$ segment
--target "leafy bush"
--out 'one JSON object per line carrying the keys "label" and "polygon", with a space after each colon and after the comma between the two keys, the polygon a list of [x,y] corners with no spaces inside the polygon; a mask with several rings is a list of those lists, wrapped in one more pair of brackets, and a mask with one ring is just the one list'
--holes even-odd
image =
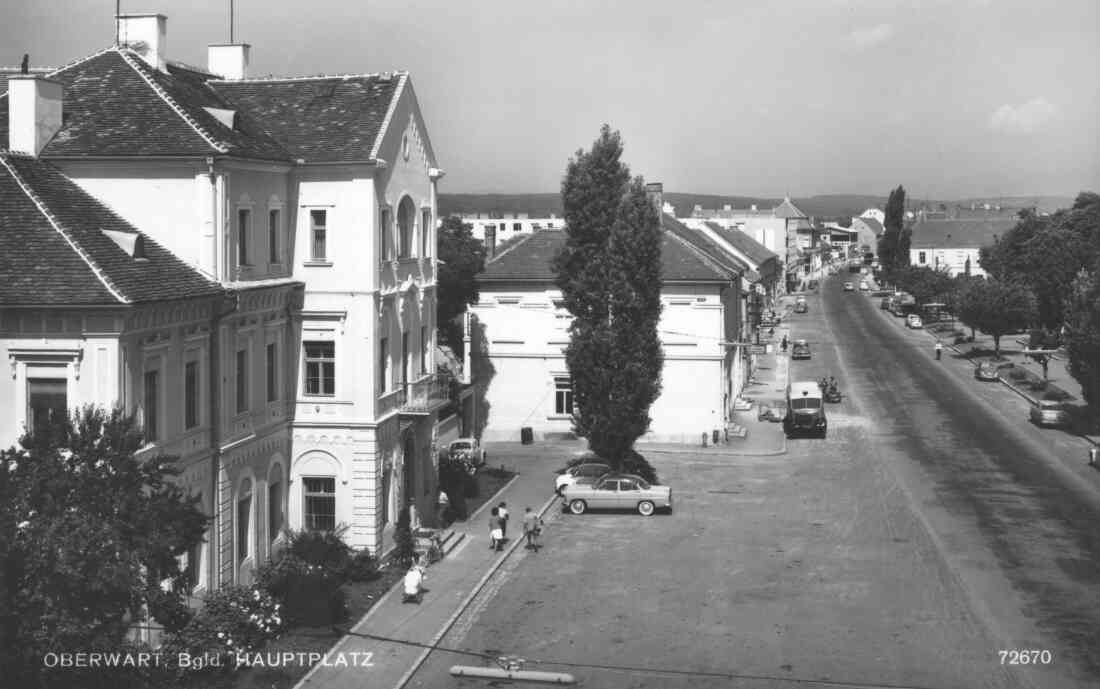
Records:
{"label": "leafy bush", "polygon": [[1044,394],[1042,400],[1060,401],[1064,401],[1072,398],[1072,395],[1061,389],[1051,385]]}
{"label": "leafy bush", "polygon": [[282,603],[285,617],[290,623],[312,626],[328,625],[342,620],[344,595],[341,587],[346,573],[330,571],[320,565],[310,563],[287,551],[282,557],[268,562],[257,569],[256,582]]}
{"label": "leafy bush", "polygon": [[412,534],[409,510],[407,506],[401,509],[395,526],[394,535],[395,550],[392,557],[400,567],[409,567],[415,558],[415,542]]}
{"label": "leafy bush", "polygon": [[346,573],[348,580],[355,582],[360,582],[371,581],[379,576],[378,565],[377,561],[367,549],[362,549],[354,554],[347,568]]}
{"label": "leafy bush", "polygon": [[321,568],[326,572],[343,580],[352,561],[352,550],[342,539],[347,527],[342,527],[335,531],[306,531],[290,532],[289,537],[288,554],[301,560],[308,564]]}
{"label": "leafy bush", "polygon": [[467,485],[471,478],[463,463],[454,461],[448,458],[442,457],[439,464],[439,476],[440,490],[447,495],[452,515],[455,519],[466,519],[467,515],[466,501]]}
{"label": "leafy bush", "polygon": [[639,476],[648,482],[655,485],[661,484],[656,471],[652,466],[644,457],[632,449],[629,455],[624,459],[622,470],[625,473],[634,474]]}
{"label": "leafy bush", "polygon": [[[235,654],[255,652],[272,639],[277,638],[285,626],[280,604],[270,594],[258,587],[228,586],[206,594],[201,608],[188,624],[176,633],[169,635],[163,650],[165,657],[176,658],[181,653],[187,653],[194,657],[220,658],[222,667],[234,668]],[[184,669],[180,671],[193,672],[194,668]]]}

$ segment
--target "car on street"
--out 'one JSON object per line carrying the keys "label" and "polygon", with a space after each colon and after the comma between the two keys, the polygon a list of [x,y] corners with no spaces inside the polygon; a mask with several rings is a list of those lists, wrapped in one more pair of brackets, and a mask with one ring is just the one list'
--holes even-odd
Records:
{"label": "car on street", "polygon": [[976,366],[974,373],[976,379],[982,381],[995,381],[999,380],[999,374],[997,365],[993,362],[985,361]]}
{"label": "car on street", "polygon": [[449,457],[453,460],[465,460],[471,463],[475,468],[484,465],[487,457],[485,449],[481,447],[479,441],[475,438],[467,437],[453,440],[448,447],[448,451]]}
{"label": "car on street", "polygon": [[1030,421],[1036,425],[1042,427],[1067,428],[1070,424],[1070,417],[1063,403],[1051,400],[1040,400],[1036,405],[1032,406],[1029,413]]}
{"label": "car on street", "polygon": [[579,482],[583,483],[600,477],[612,470],[608,464],[595,463],[584,463],[575,465],[556,477],[555,482],[555,492],[560,495],[565,488]]}
{"label": "car on street", "polygon": [[867,281],[863,280],[864,281],[860,281],[859,286],[860,291],[869,291],[870,287],[869,288],[869,284]]}
{"label": "car on street", "polygon": [[885,310],[889,310],[891,307],[892,301],[890,297],[883,297],[880,303],[880,309]]}
{"label": "car on street", "polygon": [[912,329],[919,329],[923,328],[923,322],[920,316],[916,314],[909,314],[906,318],[906,326]]}
{"label": "car on street", "polygon": [[826,438],[827,428],[827,422],[823,400],[823,391],[816,381],[798,381],[791,382],[787,389],[786,410],[783,421],[784,431],[788,438],[800,434],[818,435],[822,438]]}
{"label": "car on street", "polygon": [[806,360],[811,359],[811,352],[808,344],[805,339],[794,340],[792,347],[791,359],[800,360],[804,359]]}
{"label": "car on street", "polygon": [[800,301],[795,303],[794,312],[797,313],[807,313],[808,309],[807,303],[804,301]]}
{"label": "car on street", "polygon": [[854,291],[855,287],[853,282],[844,282],[843,286],[843,290],[846,291]]}
{"label": "car on street", "polygon": [[589,484],[576,484],[566,487],[563,492],[563,504],[570,513],[577,515],[596,509],[626,509],[635,510],[643,516],[649,516],[659,509],[672,509],[671,487],[652,485],[640,477],[630,474],[610,473]]}

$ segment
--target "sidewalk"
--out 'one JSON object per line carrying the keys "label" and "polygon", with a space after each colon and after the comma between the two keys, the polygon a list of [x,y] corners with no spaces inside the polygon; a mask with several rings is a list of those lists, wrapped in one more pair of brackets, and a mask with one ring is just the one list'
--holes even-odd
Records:
{"label": "sidewalk", "polygon": [[[461,539],[447,557],[427,569],[424,585],[425,591],[421,604],[402,604],[400,583],[383,596],[351,630],[353,635],[344,636],[329,652],[326,658],[328,665],[316,664],[294,689],[363,689],[396,689],[404,685],[428,653],[422,647],[355,636],[356,632],[424,644],[436,644],[492,574],[522,541],[522,516],[527,506],[537,512],[547,510],[556,500],[552,490],[554,474],[574,453],[562,443],[524,446],[518,443],[488,443],[493,463],[518,472],[518,476],[465,522],[455,522],[453,539]],[[505,551],[500,553],[488,550],[488,516],[491,508],[501,501],[507,502],[510,514]],[[342,657],[348,666],[336,666]],[[368,653],[370,666],[363,666]]]}

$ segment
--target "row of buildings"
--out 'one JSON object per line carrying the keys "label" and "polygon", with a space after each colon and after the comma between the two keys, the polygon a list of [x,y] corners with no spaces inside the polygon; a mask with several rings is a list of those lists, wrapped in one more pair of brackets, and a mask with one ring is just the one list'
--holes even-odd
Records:
{"label": "row of buildings", "polygon": [[10,373],[0,378],[0,442],[9,447],[27,429],[86,404],[119,405],[141,418],[147,443],[140,455],[178,455],[182,482],[215,520],[203,543],[189,558],[202,591],[229,582],[248,582],[284,527],[326,529],[345,523],[349,544],[377,552],[386,542],[400,509],[412,504],[431,515],[437,496],[436,446],[461,417],[439,418],[449,404],[450,381],[436,368],[436,187],[441,176],[409,74],[403,72],[283,78],[249,76],[250,45],[212,45],[204,69],[173,62],[166,53],[167,19],[162,14],[119,15],[118,43],[58,69],[6,72],[0,91],[0,342]]}

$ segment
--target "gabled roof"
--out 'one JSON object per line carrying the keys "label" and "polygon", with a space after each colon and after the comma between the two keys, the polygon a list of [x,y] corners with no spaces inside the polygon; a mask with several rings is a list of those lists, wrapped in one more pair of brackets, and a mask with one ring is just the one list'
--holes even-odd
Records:
{"label": "gabled roof", "polygon": [[[705,243],[689,238],[700,235],[662,213],[662,280],[666,282],[727,282],[737,277],[744,266],[735,267],[736,258],[726,253],[724,260],[712,255],[707,243],[717,248],[712,242]],[[534,232],[488,262],[483,272],[476,277],[480,281],[520,281],[547,282],[556,279],[551,267],[552,258],[566,245],[566,235],[564,230],[544,229]]]}
{"label": "gabled roof", "polygon": [[[204,74],[172,65],[167,73],[156,70],[127,48],[114,46],[47,74],[48,78],[61,82],[64,88],[62,127],[41,152],[40,156],[206,156],[220,153],[270,160],[290,160],[289,154],[249,117],[239,117],[233,127],[226,126],[205,109],[235,110],[234,106],[204,84]],[[0,141],[6,142],[8,135],[8,94],[0,95]]]}
{"label": "gabled roof", "polygon": [[748,266],[735,256],[727,251],[703,233],[685,226],[670,215],[661,213],[662,228],[667,236],[679,241],[722,273],[726,279],[734,279],[749,270]]}
{"label": "gabled roof", "polygon": [[707,221],[705,225],[736,249],[741,252],[758,267],[773,259],[778,260],[778,255],[768,249],[743,231],[735,229],[728,229],[717,223]]}
{"label": "gabled roof", "polygon": [[774,216],[780,218],[794,219],[799,218],[808,218],[808,216],[795,206],[789,197],[788,197],[773,210]]}
{"label": "gabled roof", "polygon": [[916,223],[912,228],[910,249],[974,249],[993,244],[996,237],[1002,236],[1019,222],[1017,218],[993,218],[985,220],[926,220]]}
{"label": "gabled roof", "polygon": [[880,235],[884,231],[884,227],[877,219],[869,217],[862,217],[853,218],[853,223],[860,222],[867,226],[871,230],[873,231],[876,236]]}
{"label": "gabled roof", "polygon": [[[225,292],[220,286],[189,266],[94,199],[45,160],[0,151],[0,276],[0,303],[10,305],[109,305],[212,296]],[[137,259],[123,247],[143,244],[145,260]]]}
{"label": "gabled roof", "polygon": [[348,76],[224,81],[216,80],[208,82],[213,89],[261,123],[293,157],[313,162],[337,162],[366,161],[377,156],[379,138],[384,132],[408,76],[404,71],[393,74],[352,75]]}

